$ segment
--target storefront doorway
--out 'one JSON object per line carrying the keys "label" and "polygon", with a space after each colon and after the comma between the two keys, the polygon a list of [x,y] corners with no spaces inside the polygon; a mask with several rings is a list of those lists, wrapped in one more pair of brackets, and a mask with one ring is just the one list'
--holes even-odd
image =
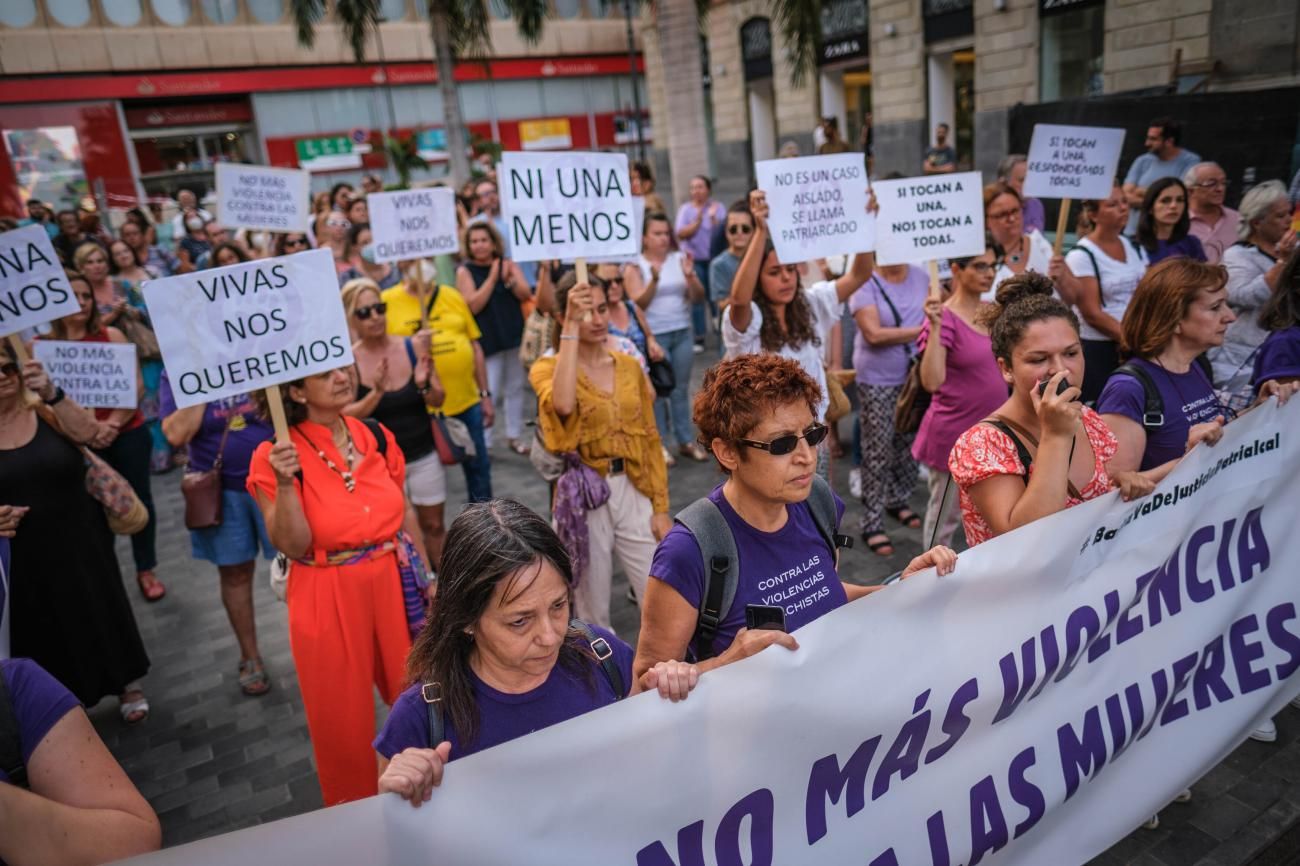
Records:
{"label": "storefront doorway", "polygon": [[128,105],[125,109],[128,130],[139,170],[140,181],[148,197],[172,197],[182,188],[193,188],[201,197],[213,187],[214,166],[218,162],[262,162],[251,107],[246,97],[204,104]]}

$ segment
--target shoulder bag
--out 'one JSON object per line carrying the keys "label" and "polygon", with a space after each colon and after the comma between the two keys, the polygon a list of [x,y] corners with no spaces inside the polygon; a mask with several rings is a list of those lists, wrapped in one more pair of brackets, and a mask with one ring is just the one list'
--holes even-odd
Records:
{"label": "shoulder bag", "polygon": [[185,504],[185,524],[187,529],[194,530],[213,528],[221,525],[223,517],[222,510],[222,491],[221,480],[224,449],[232,423],[228,419],[222,434],[218,450],[211,468],[205,471],[186,471],[182,477],[181,490]]}
{"label": "shoulder bag", "polygon": [[53,430],[80,450],[86,465],[85,486],[88,494],[103,506],[109,528],[115,535],[133,535],[144,529],[149,519],[148,511],[128,481],[105,461],[84,445],[71,439],[63,429],[54,412],[46,406],[37,406],[36,410],[42,419]]}
{"label": "shoulder bag", "polygon": [[[894,422],[895,430],[901,435],[915,434],[919,429],[922,420],[931,403],[931,394],[921,385],[921,354],[914,351],[910,345],[904,344],[904,348],[909,360],[907,373],[895,404]],[[873,275],[872,279],[875,283],[896,321],[896,327],[902,327],[901,315],[879,280]]]}

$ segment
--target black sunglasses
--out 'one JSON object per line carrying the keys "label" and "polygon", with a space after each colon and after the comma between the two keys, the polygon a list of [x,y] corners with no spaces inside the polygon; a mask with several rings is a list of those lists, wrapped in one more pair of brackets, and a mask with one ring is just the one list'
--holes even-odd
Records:
{"label": "black sunglasses", "polygon": [[299,246],[308,246],[308,241],[304,238],[298,238],[294,239],[288,239],[284,241],[284,247]]}
{"label": "black sunglasses", "polygon": [[379,302],[368,306],[358,307],[354,310],[354,315],[361,320],[368,320],[373,312],[382,315],[386,314],[388,306],[386,302]]}
{"label": "black sunglasses", "polygon": [[829,428],[822,424],[815,424],[802,434],[791,434],[779,437],[768,442],[745,439],[739,440],[741,444],[760,450],[764,450],[775,456],[781,456],[793,452],[801,439],[806,440],[810,447],[814,448],[824,440],[829,432]]}
{"label": "black sunglasses", "polygon": [[727,227],[727,234],[747,234],[752,233],[753,229],[752,226],[745,224],[733,224]]}
{"label": "black sunglasses", "polygon": [[20,368],[16,362],[10,361],[0,362],[0,374],[7,376],[16,376],[19,374]]}

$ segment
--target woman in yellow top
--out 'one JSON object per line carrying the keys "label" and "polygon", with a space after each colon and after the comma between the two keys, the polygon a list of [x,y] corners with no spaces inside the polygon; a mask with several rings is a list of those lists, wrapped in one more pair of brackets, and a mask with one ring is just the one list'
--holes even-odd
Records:
{"label": "woman in yellow top", "polygon": [[530,369],[530,380],[538,399],[538,423],[545,448],[565,455],[566,470],[557,481],[553,511],[556,528],[573,561],[575,578],[574,602],[577,618],[609,629],[613,555],[618,557],[638,598],[643,595],[656,544],[670,529],[667,469],[653,411],[655,394],[635,358],[607,350],[608,304],[603,287],[575,283],[574,274],[567,274],[556,287],[556,308],[561,328],[558,352],[541,357]]}

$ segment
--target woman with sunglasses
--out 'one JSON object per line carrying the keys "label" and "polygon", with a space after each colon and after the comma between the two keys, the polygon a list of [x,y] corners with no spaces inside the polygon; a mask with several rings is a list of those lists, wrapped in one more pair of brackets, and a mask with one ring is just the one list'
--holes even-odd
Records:
{"label": "woman with sunglasses", "polygon": [[[357,264],[343,273],[340,277],[342,285],[353,279],[364,278],[375,283],[382,290],[389,289],[402,281],[402,274],[396,265],[391,262],[380,263],[375,261],[375,252],[371,227],[368,223],[354,223],[349,230],[348,239],[349,248],[356,253]],[[364,204],[364,199],[357,199]]]}
{"label": "woman with sunglasses", "polygon": [[665,352],[655,339],[642,310],[627,297],[623,267],[607,263],[596,266],[593,270],[593,285],[598,285],[604,289],[608,305],[607,325],[610,336],[625,338],[634,345],[641,357],[643,364],[653,361],[662,361],[665,357]]}
{"label": "woman with sunglasses", "polygon": [[275,256],[287,255],[305,251],[313,247],[307,233],[297,232],[290,232],[277,235],[273,243],[273,252]]}
{"label": "woman with sunglasses", "polygon": [[[797,361],[816,385],[821,395],[814,415],[819,422],[824,421],[828,404],[823,346],[840,320],[842,304],[871,276],[874,258],[870,253],[856,255],[849,270],[837,279],[819,282],[805,288],[801,285],[798,263],[780,263],[770,237],[767,222],[769,208],[762,190],[754,190],[749,194],[749,209],[756,228],[732,284],[729,306],[723,320],[723,341],[728,357],[761,352],[777,354]],[[817,471],[825,479],[829,474],[829,449],[818,450]]]}
{"label": "woman with sunglasses", "polygon": [[323,237],[318,235],[319,247],[329,248],[333,254],[336,273],[340,275],[357,265],[357,258],[348,241],[348,235],[351,225],[344,212],[336,209],[329,212],[325,220]]}
{"label": "woman with sunglasses", "polygon": [[[702,549],[692,532],[680,522],[673,526],[655,552],[642,605],[641,627],[633,670],[638,677],[659,662],[693,657],[701,672],[745,658],[776,642],[792,651],[798,647],[792,632],[850,601],[882,589],[878,586],[860,586],[841,581],[837,572],[837,553],[818,524],[809,500],[820,481],[816,476],[817,448],[829,432],[817,414],[823,398],[820,388],[797,361],[770,352],[729,358],[710,369],[695,400],[694,421],[726,478],[706,497],[719,511],[735,543],[738,572],[734,601],[721,616],[711,640],[698,639],[697,630],[706,581]],[[750,605],[781,608],[784,626],[783,630],[747,630],[745,609]],[[903,576],[933,565],[943,573],[951,571],[957,556],[946,548],[936,548],[911,561]],[[834,506],[836,525],[843,514],[844,503],[823,487]]]}
{"label": "woman with sunglasses", "polygon": [[379,287],[367,278],[352,279],[342,287],[342,301],[356,339],[353,349],[356,366],[357,399],[344,410],[347,415],[358,418],[372,417],[391,430],[406,459],[405,495],[415,509],[431,566],[437,569],[445,536],[444,505],[446,498],[446,476],[433,438],[428,408],[442,406],[446,394],[428,351],[417,352],[415,346],[428,347],[432,332],[426,330],[406,338],[387,333],[387,304],[382,301]]}
{"label": "woman with sunglasses", "polygon": [[[535,361],[528,376],[538,399],[538,427],[546,450],[568,456],[566,473],[557,481],[553,509],[556,525],[574,563],[576,581],[574,601],[578,618],[609,628],[612,563],[616,554],[636,596],[642,597],[656,543],[669,530],[667,469],[653,413],[655,394],[635,358],[611,349],[608,342],[608,304],[604,285],[577,284],[574,274],[565,274],[556,289],[557,320],[561,327],[557,351]],[[598,490],[603,501],[595,505],[585,491]]]}

